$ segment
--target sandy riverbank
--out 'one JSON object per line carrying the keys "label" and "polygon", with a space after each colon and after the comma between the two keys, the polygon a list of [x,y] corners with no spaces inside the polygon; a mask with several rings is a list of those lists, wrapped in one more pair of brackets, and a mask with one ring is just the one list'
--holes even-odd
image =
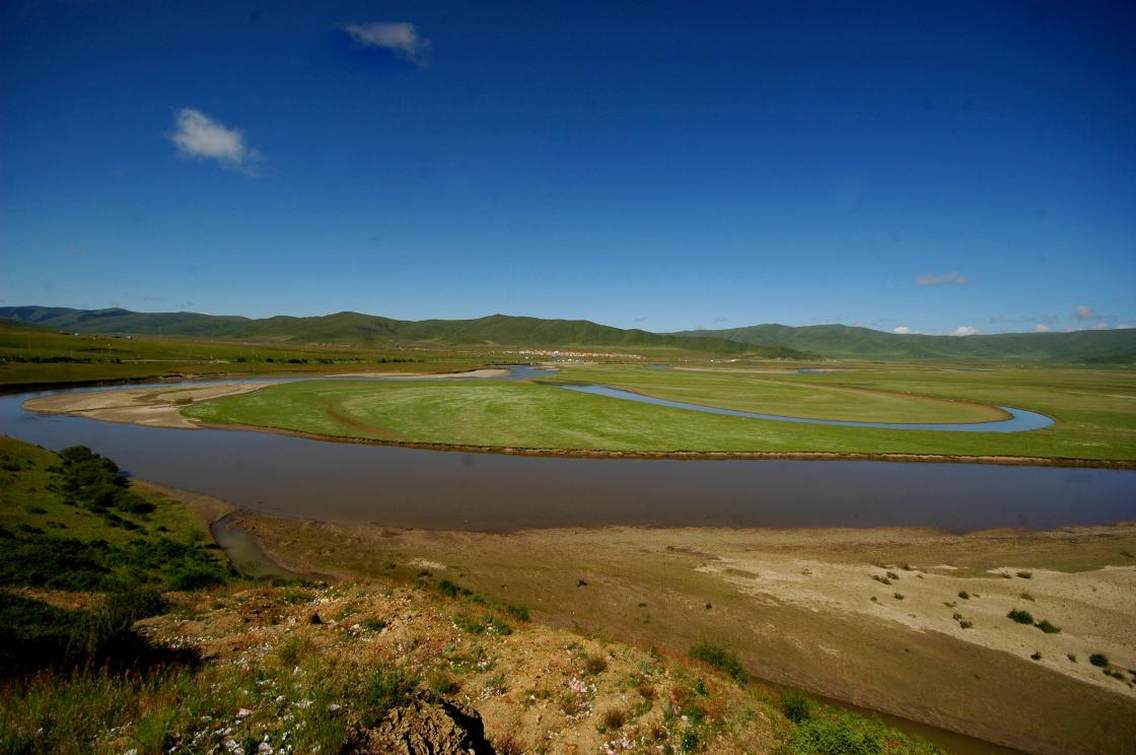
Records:
{"label": "sandy riverbank", "polygon": [[133,389],[86,392],[73,392],[32,399],[24,403],[24,408],[33,412],[78,415],[105,421],[136,424],[155,427],[194,429],[201,425],[179,413],[181,408],[192,403],[255,391],[268,384],[263,382],[243,383],[194,387],[183,387],[164,389],[154,386]]}
{"label": "sandy riverbank", "polygon": [[[70,392],[27,400],[23,405],[26,410],[43,413],[77,415],[105,421],[136,424],[147,426],[183,429],[196,429],[206,425],[181,414],[181,409],[192,403],[251,392],[272,384],[271,381],[249,381],[229,384],[163,388],[154,384],[136,388],[99,391]],[[497,368],[486,368],[470,371],[432,374],[428,373],[394,372],[347,373],[328,376],[335,378],[396,378],[400,380],[471,379],[499,378],[508,375],[508,370]]]}
{"label": "sandy riverbank", "polygon": [[[433,572],[474,589],[531,605],[543,621],[679,651],[706,638],[737,650],[759,677],[1036,752],[1111,751],[1136,733],[1136,644],[1130,630],[1136,619],[1136,525],[1072,528],[1049,532],[1000,531],[957,535],[906,529],[759,530],[622,528],[537,530],[505,534],[396,530],[364,525],[343,526],[240,514],[239,519],[274,557],[292,568],[344,575],[381,576],[393,564],[434,563]],[[1008,619],[1010,609],[1028,610],[1036,621],[1047,620],[1062,630],[1052,634]],[[1106,655],[1118,680],[1088,661],[1095,652]]]}

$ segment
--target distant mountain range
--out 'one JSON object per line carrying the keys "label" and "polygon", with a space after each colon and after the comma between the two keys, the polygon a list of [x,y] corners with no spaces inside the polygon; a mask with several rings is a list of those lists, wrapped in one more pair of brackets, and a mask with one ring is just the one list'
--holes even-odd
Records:
{"label": "distant mountain range", "polygon": [[117,308],[93,310],[35,306],[0,307],[0,319],[66,332],[179,336],[202,338],[378,346],[402,343],[453,345],[484,345],[547,348],[596,347],[681,349],[733,356],[748,355],[766,358],[823,358],[889,360],[987,360],[1076,363],[1136,363],[1136,329],[959,336],[940,336],[886,333],[865,328],[835,325],[793,327],[773,324],[718,330],[697,330],[666,334],[607,326],[588,321],[493,315],[476,319],[408,321],[351,312],[312,317],[277,316],[261,319],[193,313],[143,313]]}
{"label": "distant mountain range", "polygon": [[90,310],[55,307],[27,306],[19,307],[0,307],[0,318],[59,331],[86,333],[176,336],[299,343],[346,344],[365,347],[405,343],[456,345],[486,345],[549,348],[587,347],[666,348],[736,355],[744,354],[772,358],[798,358],[806,356],[785,347],[767,347],[715,337],[664,335],[636,329],[627,330],[586,321],[493,315],[476,319],[407,321],[351,312],[312,317],[277,316],[261,319],[182,312],[172,313],[141,313],[118,308]]}
{"label": "distant mountain range", "polygon": [[713,337],[769,347],[780,347],[830,358],[888,360],[968,359],[1079,363],[1136,363],[1136,329],[1092,330],[1055,333],[1012,333],[964,336],[897,334],[843,325],[824,325],[795,327],[773,324],[766,324],[731,329],[683,331],[674,335],[703,338]]}

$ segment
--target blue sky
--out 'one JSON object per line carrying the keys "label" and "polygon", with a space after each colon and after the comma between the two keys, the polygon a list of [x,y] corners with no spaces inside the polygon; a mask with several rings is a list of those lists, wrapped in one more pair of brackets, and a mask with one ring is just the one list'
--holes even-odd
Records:
{"label": "blue sky", "polygon": [[57,2],[9,0],[0,5],[0,295],[2,303],[199,311],[260,316],[353,310],[411,319],[504,313],[577,318],[649,329],[836,322],[937,333],[1111,327],[1136,324],[1136,8],[1132,3],[546,2]]}

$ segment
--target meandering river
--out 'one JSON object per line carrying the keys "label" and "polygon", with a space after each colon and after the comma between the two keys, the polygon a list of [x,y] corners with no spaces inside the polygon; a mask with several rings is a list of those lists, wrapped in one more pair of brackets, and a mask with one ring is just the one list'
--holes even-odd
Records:
{"label": "meandering river", "polygon": [[[1136,471],[1129,470],[860,461],[596,459],[513,456],[338,443],[243,430],[179,430],[110,423],[75,416],[35,414],[22,409],[23,401],[44,392],[0,396],[0,432],[54,449],[82,443],[112,458],[137,477],[222,498],[250,511],[326,520],[371,522],[392,527],[494,531],[542,527],[623,525],[744,527],[925,526],[960,531],[999,527],[1046,528],[1136,520]],[[512,377],[531,377],[538,373],[519,371]]]}

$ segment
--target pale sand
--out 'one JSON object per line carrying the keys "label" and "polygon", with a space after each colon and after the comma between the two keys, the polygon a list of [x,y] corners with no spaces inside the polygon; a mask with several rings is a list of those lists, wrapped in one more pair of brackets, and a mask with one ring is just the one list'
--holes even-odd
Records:
{"label": "pale sand", "polygon": [[[27,410],[42,413],[78,415],[106,421],[137,424],[147,426],[183,429],[199,429],[204,425],[179,413],[186,405],[202,401],[251,392],[272,384],[264,381],[194,387],[178,387],[164,388],[157,384],[132,389],[69,393],[27,400],[23,406]],[[486,368],[470,371],[433,374],[398,372],[351,373],[330,376],[367,378],[386,377],[420,380],[470,378],[491,378],[508,376],[508,369]]]}
{"label": "pale sand", "polygon": [[[1126,668],[1136,662],[1132,628],[1136,621],[1136,567],[1107,566],[1098,570],[1072,573],[1031,569],[1031,579],[1001,577],[1001,572],[1014,575],[1020,568],[1007,566],[984,578],[960,577],[933,567],[908,571],[892,564],[890,568],[790,556],[733,552],[718,554],[716,559],[697,567],[698,571],[713,574],[758,601],[773,599],[818,612],[869,617],[899,624],[920,632],[939,632],[965,642],[1023,658],[1040,651],[1039,664],[1065,675],[1135,698],[1136,689],[1114,681],[1088,662],[1088,650],[1103,653]],[[1060,634],[1046,634],[1035,626],[1015,623],[1006,616],[1011,607],[1031,612],[1036,622],[1044,619],[1061,628]],[[952,616],[957,613],[974,624],[966,630]],[[852,649],[827,648],[832,656]],[[873,576],[889,579],[890,586],[875,580]],[[972,595],[968,600],[959,597],[960,590]],[[888,570],[900,578],[887,578]]]}
{"label": "pale sand", "polygon": [[197,422],[182,415],[179,411],[190,403],[256,391],[269,383],[249,383],[166,389],[156,386],[126,390],[71,393],[28,400],[23,406],[28,410],[42,413],[71,414],[107,421],[168,428],[195,429],[199,427]]}

